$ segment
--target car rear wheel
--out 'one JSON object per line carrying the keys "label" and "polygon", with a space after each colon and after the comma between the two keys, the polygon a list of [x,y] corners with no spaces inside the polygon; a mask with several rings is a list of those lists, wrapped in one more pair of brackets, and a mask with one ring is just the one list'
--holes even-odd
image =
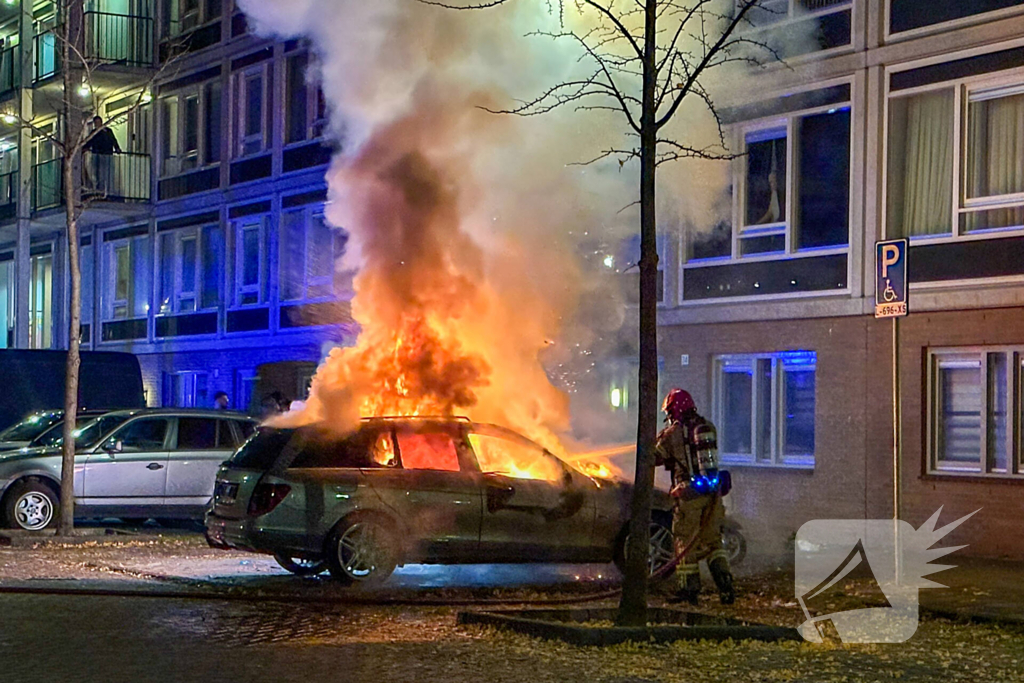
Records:
{"label": "car rear wheel", "polygon": [[35,480],[25,480],[14,484],[5,498],[4,514],[7,526],[32,531],[39,531],[55,525],[59,510],[59,500],[57,494],[50,486]]}
{"label": "car rear wheel", "polygon": [[728,560],[731,566],[738,565],[745,557],[747,551],[746,540],[740,531],[727,525],[722,528],[723,547],[727,554]]}
{"label": "car rear wheel", "polygon": [[319,574],[327,569],[327,562],[322,559],[315,559],[295,557],[291,557],[275,553],[274,557],[278,564],[287,571],[298,576],[310,576]]}
{"label": "car rear wheel", "polygon": [[347,585],[377,586],[383,583],[393,572],[397,563],[396,540],[390,528],[382,521],[374,517],[366,516],[353,516],[342,521],[331,535],[328,541],[327,563],[332,576]]}
{"label": "car rear wheel", "polygon": [[[664,567],[674,560],[675,556],[674,538],[671,529],[671,515],[654,512],[650,526],[650,536],[648,560],[648,568],[652,575],[662,571]],[[615,563],[620,571],[624,572],[625,566],[626,550],[629,538],[628,533],[622,535],[622,539],[615,555]],[[669,572],[661,578],[667,578],[674,572]]]}

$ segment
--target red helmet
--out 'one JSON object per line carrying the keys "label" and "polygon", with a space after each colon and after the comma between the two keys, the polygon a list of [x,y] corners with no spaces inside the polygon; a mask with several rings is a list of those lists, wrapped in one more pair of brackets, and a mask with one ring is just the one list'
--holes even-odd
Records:
{"label": "red helmet", "polygon": [[662,410],[672,418],[677,418],[691,411],[696,410],[695,404],[692,397],[687,391],[678,388],[674,388],[669,391],[663,403]]}

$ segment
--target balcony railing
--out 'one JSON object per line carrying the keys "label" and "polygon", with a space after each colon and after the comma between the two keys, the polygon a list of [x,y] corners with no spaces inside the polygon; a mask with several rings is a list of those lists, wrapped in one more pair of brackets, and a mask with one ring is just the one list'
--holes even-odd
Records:
{"label": "balcony railing", "polygon": [[21,84],[21,53],[20,46],[17,45],[0,50],[0,95],[19,88]]}
{"label": "balcony railing", "polygon": [[[110,155],[100,155],[86,152],[83,159],[83,197],[97,201],[128,202],[147,202],[151,195],[151,155],[138,153],[125,153]],[[41,210],[62,205],[64,201],[63,190],[62,158],[34,165],[33,170],[33,186],[32,190],[33,210]]]}
{"label": "balcony railing", "polygon": [[148,17],[116,14],[100,12],[85,12],[85,23],[86,54],[88,58],[106,63],[114,63],[129,66],[145,67],[153,65],[154,57],[153,20]]}
{"label": "balcony railing", "polygon": [[[138,67],[151,67],[154,62],[153,20],[149,17],[90,11],[84,13],[85,29],[85,57],[92,62]],[[34,81],[41,81],[57,74],[60,70],[61,50],[55,31],[51,29],[34,37],[35,62]]]}

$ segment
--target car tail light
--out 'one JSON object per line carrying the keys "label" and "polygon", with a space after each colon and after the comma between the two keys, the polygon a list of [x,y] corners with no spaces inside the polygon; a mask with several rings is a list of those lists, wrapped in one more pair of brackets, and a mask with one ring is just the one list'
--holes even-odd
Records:
{"label": "car tail light", "polygon": [[268,513],[278,506],[290,492],[291,486],[284,484],[277,484],[259,483],[255,488],[250,500],[248,508],[248,515],[254,517],[263,515]]}

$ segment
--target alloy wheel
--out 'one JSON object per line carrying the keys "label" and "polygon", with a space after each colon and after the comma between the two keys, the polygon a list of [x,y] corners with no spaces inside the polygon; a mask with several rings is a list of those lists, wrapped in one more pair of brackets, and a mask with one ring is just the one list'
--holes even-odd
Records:
{"label": "alloy wheel", "polygon": [[345,574],[354,581],[365,582],[371,579],[382,570],[386,571],[392,562],[390,554],[388,532],[379,525],[368,521],[358,521],[347,527],[339,537],[337,545],[338,564]]}
{"label": "alloy wheel", "polygon": [[28,491],[20,496],[16,501],[14,507],[14,514],[17,524],[23,529],[31,531],[41,530],[47,527],[53,519],[54,511],[53,501],[43,493],[38,491]]}
{"label": "alloy wheel", "polygon": [[675,559],[675,548],[673,535],[671,529],[653,521],[650,526],[650,535],[648,567],[651,574],[655,574]]}

